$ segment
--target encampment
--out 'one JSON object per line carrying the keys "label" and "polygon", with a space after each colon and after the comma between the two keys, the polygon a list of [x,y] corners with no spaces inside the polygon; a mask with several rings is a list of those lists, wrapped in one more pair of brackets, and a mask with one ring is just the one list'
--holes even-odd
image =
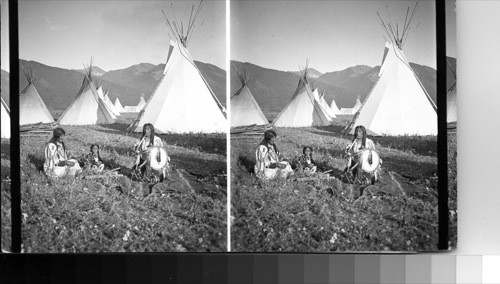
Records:
{"label": "encampment", "polygon": [[299,80],[298,85],[292,97],[290,102],[280,113],[273,122],[273,125],[281,127],[300,127],[323,126],[330,125],[330,117],[321,106],[319,101],[315,98],[307,77],[307,63],[306,67],[301,71],[302,75]]}
{"label": "encampment", "polygon": [[92,62],[86,69],[82,85],[76,96],[75,100],[70,105],[61,116],[58,121],[60,125],[83,125],[106,124],[110,124],[115,122],[115,119],[106,106],[104,102],[97,93],[96,85],[92,78]]}

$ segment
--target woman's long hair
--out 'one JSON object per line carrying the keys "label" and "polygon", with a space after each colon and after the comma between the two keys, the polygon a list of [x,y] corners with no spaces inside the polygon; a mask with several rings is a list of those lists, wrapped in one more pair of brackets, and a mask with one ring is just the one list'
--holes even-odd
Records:
{"label": "woman's long hair", "polygon": [[367,134],[365,126],[359,125],[355,127],[354,133],[354,137],[352,141],[353,143],[357,138],[357,134],[358,130],[361,130],[363,132],[362,139],[362,145],[363,149],[366,145],[366,142]]}
{"label": "woman's long hair", "polygon": [[99,161],[103,161],[102,160],[100,156],[100,149],[99,145],[95,144],[92,144],[90,148],[91,155],[93,155],[93,148],[96,147],[98,148],[97,154],[98,158]]}
{"label": "woman's long hair", "polygon": [[50,139],[49,143],[53,143],[54,144],[57,146],[57,142],[61,143],[64,151],[66,151],[65,145],[63,141],[59,141],[60,137],[66,134],[64,129],[59,127],[59,128],[54,129],[52,138]]}
{"label": "woman's long hair", "polygon": [[[268,147],[269,143],[271,139],[277,137],[277,133],[273,130],[271,129],[264,132],[264,138],[260,144],[261,145]],[[272,144],[276,153],[278,152],[277,146],[274,143]]]}
{"label": "woman's long hair", "polygon": [[309,149],[310,151],[310,157],[312,160],[313,152],[313,148],[309,146],[305,146],[303,149],[303,155],[305,155],[306,150]]}
{"label": "woman's long hair", "polygon": [[143,129],[142,133],[141,140],[145,137],[146,133],[147,126],[148,127],[149,127],[151,131],[150,136],[150,145],[152,146],[154,143],[155,130],[154,126],[150,123],[147,123],[143,125]]}

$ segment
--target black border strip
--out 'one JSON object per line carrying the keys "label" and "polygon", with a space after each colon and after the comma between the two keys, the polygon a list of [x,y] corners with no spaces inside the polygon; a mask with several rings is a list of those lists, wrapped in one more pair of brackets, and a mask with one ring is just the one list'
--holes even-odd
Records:
{"label": "black border strip", "polygon": [[20,175],[20,154],[19,147],[20,143],[19,122],[19,81],[18,77],[19,73],[19,51],[18,47],[19,43],[18,20],[18,0],[9,0],[9,46],[10,52],[9,56],[10,68],[10,110],[11,130],[10,147],[11,173],[11,222],[12,220],[11,249],[12,252],[21,252],[21,197],[20,186],[21,182]]}
{"label": "black border strip", "polygon": [[446,52],[446,1],[436,0],[436,36],[437,58],[437,97],[438,119],[438,134],[437,138],[438,144],[437,150],[438,156],[438,206],[439,228],[439,237],[438,250],[447,250],[449,247],[449,231],[448,200],[449,196],[448,187],[448,167],[447,122],[447,80],[446,73],[447,69]]}

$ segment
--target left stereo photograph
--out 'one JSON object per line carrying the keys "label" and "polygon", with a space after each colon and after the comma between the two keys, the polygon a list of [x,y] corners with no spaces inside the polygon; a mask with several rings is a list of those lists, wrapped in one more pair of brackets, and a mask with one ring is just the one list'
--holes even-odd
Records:
{"label": "left stereo photograph", "polygon": [[[22,235],[22,253],[136,252],[219,252],[227,250],[227,161],[227,136],[225,46],[225,1],[107,1],[101,2],[75,1],[19,1],[19,24],[19,110]],[[4,23],[9,1],[2,1],[2,249],[10,250],[10,186],[8,175],[10,166],[9,137],[4,138],[4,123],[8,124],[9,106],[17,94],[9,94],[9,81],[8,50],[4,49],[4,36],[8,38]]]}

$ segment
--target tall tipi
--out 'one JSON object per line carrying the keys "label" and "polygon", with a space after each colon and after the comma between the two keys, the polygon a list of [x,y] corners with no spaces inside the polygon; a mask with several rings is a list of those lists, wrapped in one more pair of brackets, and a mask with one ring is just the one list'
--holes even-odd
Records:
{"label": "tall tipi", "polygon": [[457,101],[456,78],[456,70],[453,69],[448,59],[447,81],[448,82],[447,101],[447,122],[456,122],[457,120]]}
{"label": "tall tipi", "polygon": [[267,119],[256,101],[247,85],[248,79],[245,71],[241,72],[236,72],[239,78],[242,85],[241,87],[230,100],[231,109],[230,120],[230,126],[233,127],[249,125],[265,125],[269,123]]}
{"label": "tall tipi", "polygon": [[1,125],[1,138],[10,139],[11,135],[10,122],[10,112],[9,108],[2,97],[1,98],[1,111],[0,115]]}
{"label": "tall tipi", "polygon": [[217,133],[226,132],[227,122],[224,113],[224,109],[212,91],[191,57],[187,49],[189,40],[196,26],[195,22],[202,6],[202,1],[186,26],[176,20],[171,22],[165,15],[167,25],[176,39],[171,41],[163,76],[159,81],[157,86],[147,103],[131,126],[131,130],[137,132],[142,131],[143,125],[151,122],[159,133]]}
{"label": "tall tipi", "polygon": [[23,90],[20,94],[19,101],[19,124],[22,125],[37,123],[50,123],[54,122],[54,120],[46,106],[43,101],[34,85],[35,75],[32,69],[27,71],[23,69],[25,75],[27,80],[28,84]]}
{"label": "tall tipi", "polygon": [[307,78],[307,63],[306,66],[303,70],[296,89],[289,104],[283,109],[273,122],[273,125],[281,127],[300,127],[323,126],[331,125],[329,116],[325,112],[320,105],[319,101],[315,99],[313,92]]}
{"label": "tall tipi", "polygon": [[412,69],[403,52],[403,47],[413,18],[417,8],[418,2],[413,9],[412,13],[408,16],[409,8],[407,12],[407,16],[401,32],[398,26],[390,22],[386,24],[381,17],[382,25],[391,41],[387,42],[377,82],[347,129],[352,135],[356,126],[363,125],[371,135],[437,135],[437,119],[436,106]]}
{"label": "tall tipi", "polygon": [[83,80],[82,85],[76,96],[75,100],[71,104],[64,112],[61,116],[58,121],[62,125],[85,125],[106,124],[110,124],[116,122],[109,110],[106,106],[102,98],[98,94],[95,81],[92,78],[92,64],[88,68]]}

